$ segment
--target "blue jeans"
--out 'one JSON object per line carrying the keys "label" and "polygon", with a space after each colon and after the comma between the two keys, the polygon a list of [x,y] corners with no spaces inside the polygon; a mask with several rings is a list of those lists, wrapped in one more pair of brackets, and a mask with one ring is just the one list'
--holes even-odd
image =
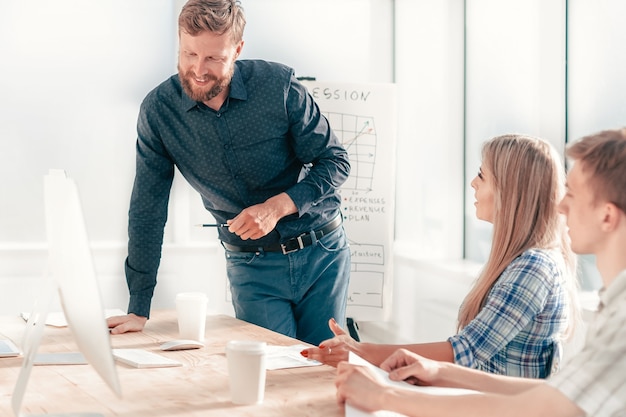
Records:
{"label": "blue jeans", "polygon": [[303,249],[286,255],[280,252],[235,252],[226,250],[227,274],[229,279],[235,313],[238,318],[315,345],[334,336],[328,326],[328,321],[332,316],[339,324],[345,323],[345,319],[350,269],[350,250],[342,225],[313,244]]}

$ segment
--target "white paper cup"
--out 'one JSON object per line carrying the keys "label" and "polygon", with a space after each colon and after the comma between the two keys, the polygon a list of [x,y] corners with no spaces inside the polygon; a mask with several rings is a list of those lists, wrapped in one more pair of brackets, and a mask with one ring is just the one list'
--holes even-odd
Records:
{"label": "white paper cup", "polygon": [[231,397],[231,401],[235,404],[258,404],[263,402],[264,397],[266,374],[266,342],[238,340],[228,341],[226,348],[226,352],[228,367]]}
{"label": "white paper cup", "polygon": [[176,295],[176,307],[179,331],[179,338],[185,340],[195,340],[204,343],[205,335],[206,315],[208,299],[205,293],[195,292],[189,292],[187,293],[180,293]]}

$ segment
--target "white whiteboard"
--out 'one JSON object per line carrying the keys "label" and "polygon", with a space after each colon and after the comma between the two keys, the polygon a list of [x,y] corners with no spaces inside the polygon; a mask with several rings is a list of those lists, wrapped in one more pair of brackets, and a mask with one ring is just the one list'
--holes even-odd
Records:
{"label": "white whiteboard", "polygon": [[331,126],[348,152],[351,164],[351,174],[341,190],[344,223],[351,250],[352,261],[347,315],[358,320],[369,321],[386,321],[391,313],[392,269],[392,252],[394,217],[396,118],[396,93],[394,84],[331,83],[315,81],[303,81],[329,121]]}

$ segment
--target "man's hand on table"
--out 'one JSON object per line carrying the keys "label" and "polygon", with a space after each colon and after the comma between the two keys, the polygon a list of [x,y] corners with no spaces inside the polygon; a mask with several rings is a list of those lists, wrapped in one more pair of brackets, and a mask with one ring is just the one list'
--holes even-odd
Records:
{"label": "man's hand on table", "polygon": [[117,316],[109,317],[106,321],[111,334],[120,334],[130,332],[142,331],[147,321],[147,317],[140,316],[130,313],[130,314],[121,316]]}

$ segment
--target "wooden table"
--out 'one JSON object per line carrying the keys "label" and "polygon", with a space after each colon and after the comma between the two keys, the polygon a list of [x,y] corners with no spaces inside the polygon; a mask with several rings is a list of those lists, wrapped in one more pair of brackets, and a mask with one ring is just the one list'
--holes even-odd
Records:
{"label": "wooden table", "polygon": [[[270,345],[294,345],[302,342],[254,325],[223,315],[207,316],[205,348],[193,350],[165,352],[158,349],[161,343],[177,338],[178,329],[174,311],[154,311],[143,332],[111,336],[112,348],[141,348],[183,362],[183,367],[140,369],[116,362],[123,398],[118,398],[103,381],[91,365],[69,365],[33,366],[21,412],[28,414],[44,414],[90,412],[108,416],[143,417],[209,416],[344,416],[344,409],[336,404],[334,380],[335,368],[326,365],[267,371],[265,398],[261,405],[232,405],[230,398],[225,348],[227,341],[235,339],[249,339],[265,341]],[[14,385],[21,368],[22,357],[12,358],[0,358],[0,416],[12,416],[11,401]],[[77,350],[69,329],[46,326],[39,352],[60,352]],[[19,317],[0,317],[0,334],[20,344],[25,324]]]}

